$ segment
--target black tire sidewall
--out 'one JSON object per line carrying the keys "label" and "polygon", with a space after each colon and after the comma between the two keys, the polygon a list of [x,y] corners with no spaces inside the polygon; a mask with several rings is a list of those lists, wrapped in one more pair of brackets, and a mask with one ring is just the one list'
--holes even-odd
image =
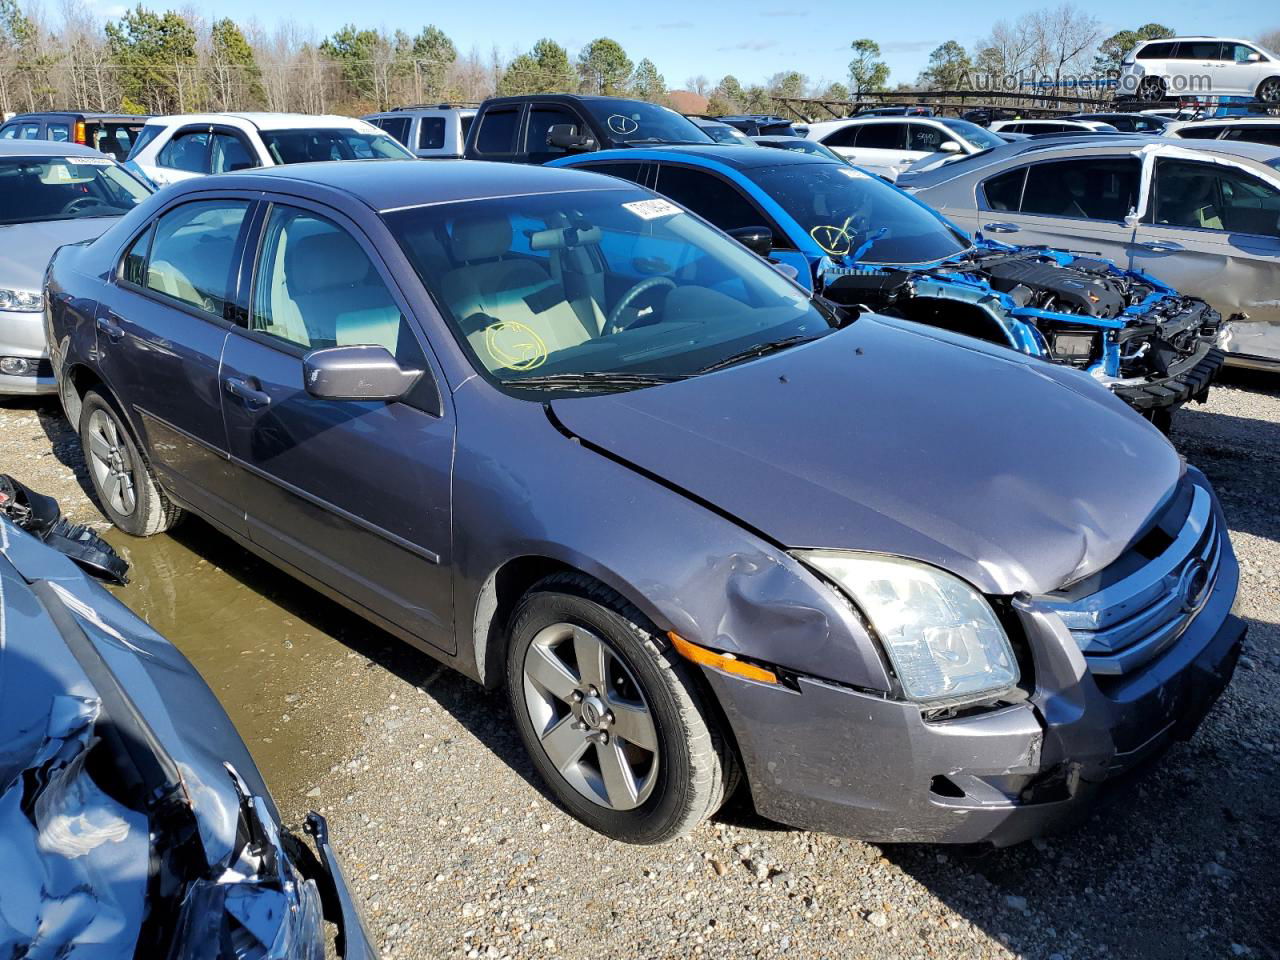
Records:
{"label": "black tire sidewall", "polygon": [[[133,438],[131,431],[113,404],[103,396],[95,391],[90,391],[84,398],[79,426],[81,445],[91,483],[101,509],[114,526],[134,536],[144,536],[145,518],[149,515],[150,505],[149,500],[154,495],[148,466]],[[114,421],[117,432],[126,448],[133,466],[135,505],[131,515],[119,514],[109,503],[94,472],[88,438],[88,427],[90,416],[100,409]]]}
{"label": "black tire sidewall", "polygon": [[[644,646],[645,630],[617,613],[585,598],[552,591],[539,591],[528,595],[514,613],[507,662],[507,690],[513,714],[531,760],[562,806],[594,830],[627,843],[655,843],[671,838],[673,825],[682,821],[691,785],[692,755],[680,707],[667,685],[670,679],[683,683],[682,670],[672,673],[673,662],[660,666],[654,652]],[[523,662],[534,637],[545,627],[562,622],[584,627],[604,639],[629,668],[641,687],[654,719],[659,748],[659,778],[650,797],[640,807],[627,811],[613,811],[590,801],[564,780],[545,754],[536,735],[524,701]]]}

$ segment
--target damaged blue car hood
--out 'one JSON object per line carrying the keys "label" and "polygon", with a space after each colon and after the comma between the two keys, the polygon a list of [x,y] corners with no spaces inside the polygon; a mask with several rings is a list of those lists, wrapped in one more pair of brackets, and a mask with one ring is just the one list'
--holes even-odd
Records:
{"label": "damaged blue car hood", "polygon": [[701,499],[788,548],[853,549],[911,557],[949,569],[991,594],[1044,593],[1100,569],[1119,555],[1173,491],[1183,471],[1180,458],[1161,434],[1082,373],[903,320],[865,314],[852,325],[812,343],[691,380],[619,394],[554,400],[551,407],[565,428],[589,443]]}

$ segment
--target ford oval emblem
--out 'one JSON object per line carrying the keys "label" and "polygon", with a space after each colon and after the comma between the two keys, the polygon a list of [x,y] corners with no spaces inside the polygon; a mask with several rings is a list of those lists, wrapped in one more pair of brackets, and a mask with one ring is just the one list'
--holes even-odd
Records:
{"label": "ford oval emblem", "polygon": [[1199,559],[1194,559],[1185,567],[1179,581],[1179,591],[1183,610],[1188,613],[1193,613],[1199,610],[1207,598],[1209,587],[1209,571],[1205,564]]}

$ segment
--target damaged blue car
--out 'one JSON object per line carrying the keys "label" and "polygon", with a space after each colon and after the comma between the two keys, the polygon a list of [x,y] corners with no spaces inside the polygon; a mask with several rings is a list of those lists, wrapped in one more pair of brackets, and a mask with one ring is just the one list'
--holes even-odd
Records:
{"label": "damaged blue car", "polygon": [[1204,401],[1224,358],[1214,344],[1222,317],[1202,300],[1183,296],[1143,272],[1124,270],[1098,256],[1036,247],[1014,247],[982,237],[971,238],[918,200],[864,171],[821,157],[781,151],[748,152],[692,145],[622,149],[558,159],[549,165],[587,169],[628,179],[673,199],[781,267],[795,269],[798,282],[840,305],[857,305],[999,344],[1045,360],[1082,369],[1157,424],[1166,425],[1172,411],[1189,400]]}
{"label": "damaged blue car", "polygon": [[312,813],[306,825],[311,844],[285,829],[248,750],[211,690],[185,657],[86,574],[122,583],[128,566],[92,531],[61,519],[56,503],[0,475],[0,852],[0,957],[322,960],[327,954],[326,918],[337,925],[336,952],[346,960],[377,958],[328,842],[324,818]]}

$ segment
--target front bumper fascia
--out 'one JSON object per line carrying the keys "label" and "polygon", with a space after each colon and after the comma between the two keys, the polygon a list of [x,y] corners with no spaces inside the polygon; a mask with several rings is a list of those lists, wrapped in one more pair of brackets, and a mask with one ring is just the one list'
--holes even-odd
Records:
{"label": "front bumper fascia", "polygon": [[1209,386],[1218,375],[1226,360],[1226,354],[1205,342],[1195,353],[1181,360],[1172,367],[1166,377],[1133,381],[1117,381],[1109,385],[1113,392],[1141,413],[1178,407],[1189,401],[1206,399]]}
{"label": "front bumper fascia", "polygon": [[1174,740],[1189,738],[1231,678],[1245,635],[1245,623],[1229,613],[1238,587],[1238,565],[1224,537],[1223,567],[1210,600],[1178,641],[1152,661],[1122,676],[1096,676],[1057,614],[1029,603],[1017,610],[1034,662],[1035,689],[1026,701],[946,720],[927,721],[917,705],[802,676],[793,688],[747,681],[706,668],[704,672],[734,732],[757,812],[788,825],[880,842],[987,843],[1004,847],[1065,826],[1087,814],[1100,793],[1121,793],[1128,778]]}

